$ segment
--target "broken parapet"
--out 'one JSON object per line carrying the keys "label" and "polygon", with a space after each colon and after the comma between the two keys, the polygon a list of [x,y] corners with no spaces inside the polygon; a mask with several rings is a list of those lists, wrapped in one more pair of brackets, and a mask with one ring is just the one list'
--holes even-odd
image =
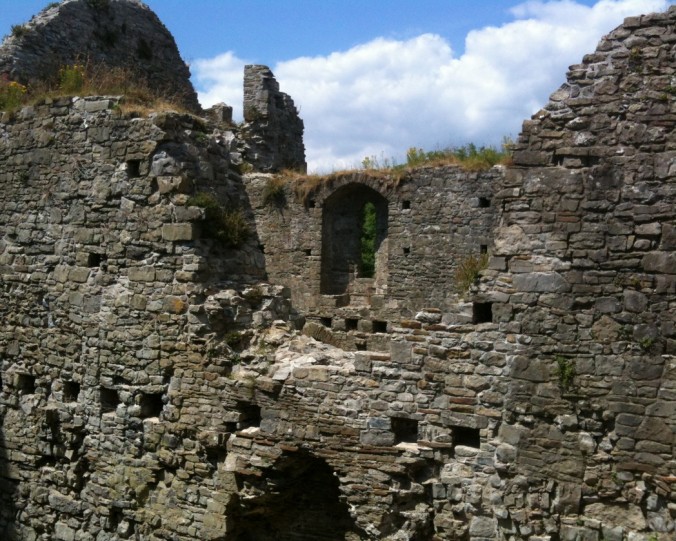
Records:
{"label": "broken parapet", "polygon": [[30,84],[55,78],[62,66],[87,63],[95,66],[120,67],[129,69],[148,82],[149,87],[191,111],[198,112],[200,108],[195,91],[190,81],[190,74],[187,64],[181,59],[175,40],[153,11],[138,0],[66,0],[60,3],[51,4],[25,24],[16,26],[0,47],[0,73],[23,84]]}
{"label": "broken parapet", "polygon": [[290,96],[281,92],[272,72],[267,66],[257,65],[246,65],[244,75],[244,128],[242,134],[245,144],[246,159],[258,170],[266,172],[278,171],[282,169],[306,170],[305,151],[303,140],[304,125]]}

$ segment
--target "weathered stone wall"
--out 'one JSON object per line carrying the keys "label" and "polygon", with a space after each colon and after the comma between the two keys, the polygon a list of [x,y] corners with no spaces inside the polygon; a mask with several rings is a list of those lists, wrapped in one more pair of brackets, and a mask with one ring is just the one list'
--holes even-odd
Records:
{"label": "weathered stone wall", "polygon": [[[0,530],[6,539],[107,540],[119,539],[224,540],[378,539],[399,540],[659,541],[674,537],[676,412],[674,212],[676,171],[673,128],[675,100],[664,76],[673,77],[675,7],[667,13],[631,19],[571,72],[565,96],[556,92],[547,108],[526,124],[511,168],[476,175],[450,168],[418,170],[399,183],[358,174],[316,187],[298,201],[291,186],[266,206],[267,175],[240,177],[238,137],[222,124],[174,114],[125,119],[110,98],[55,100],[0,117],[0,322]],[[321,293],[323,212],[345,213],[346,194],[387,199],[387,272],[368,283],[356,281],[346,297]],[[241,210],[255,232],[237,250],[214,238],[213,221],[188,196],[207,191],[226,209]],[[493,222],[490,267],[463,302],[450,302],[455,254],[475,253]],[[296,332],[306,315],[305,335]]]}
{"label": "weathered stone wall", "polygon": [[304,172],[306,168],[305,151],[303,140],[304,125],[290,95],[280,92],[279,85],[268,67],[260,65],[246,65],[244,73],[244,102],[243,107],[244,121],[242,136],[246,143],[245,157],[255,170],[272,172],[288,169]]}
{"label": "weathered stone wall", "polygon": [[[245,284],[262,276],[264,265],[253,236],[238,249],[223,246],[211,237],[202,208],[190,205],[190,193],[208,191],[223,205],[242,209],[247,220],[246,196],[237,173],[229,167],[228,134],[215,127],[211,138],[206,135],[204,120],[168,113],[145,119],[123,118],[111,98],[52,100],[2,117],[0,154],[2,191],[0,198],[2,298],[0,421],[3,445],[0,454],[2,478],[0,529],[6,539],[72,539],[75,533],[112,538],[133,530],[140,534],[154,524],[152,510],[140,511],[165,464],[185,466],[182,481],[161,480],[171,486],[176,508],[191,507],[192,489],[177,494],[177,484],[193,482],[207,490],[201,479],[211,467],[206,457],[198,467],[184,463],[183,453],[193,454],[200,429],[231,423],[234,428],[242,414],[232,407],[239,390],[222,397],[209,391],[212,373],[220,387],[240,387],[223,355],[231,347],[208,332],[212,327],[246,341],[243,331],[272,319],[272,312],[289,319],[278,292],[269,297],[266,289],[256,289],[247,298]],[[221,412],[214,419],[203,417],[205,404],[211,404]],[[166,420],[178,427],[166,437]],[[131,515],[149,513],[145,520]]]}
{"label": "weathered stone wall", "polygon": [[[357,173],[326,179],[308,193],[293,179],[281,180],[261,175],[246,175],[245,183],[256,217],[257,232],[265,251],[266,268],[270,281],[290,287],[294,304],[303,313],[329,317],[336,315],[353,317],[363,311],[378,320],[396,320],[402,317],[412,317],[422,306],[449,311],[458,303],[458,291],[455,274],[458,265],[470,256],[479,256],[490,244],[496,213],[492,202],[493,192],[501,181],[503,169],[498,167],[482,172],[467,172],[456,166],[433,168],[425,167],[410,171],[403,178]],[[370,283],[370,294],[359,290],[359,278],[352,275],[348,295],[322,295],[322,254],[333,245],[344,245],[352,240],[337,235],[325,239],[322,231],[328,200],[345,189],[366,190],[387,200],[387,232],[376,265],[376,284]],[[360,196],[351,192],[342,204],[345,209],[356,208]],[[283,195],[278,200],[269,196],[275,184],[283,187]],[[352,233],[357,239],[361,232],[353,227]],[[334,212],[341,212],[340,204]]]}
{"label": "weathered stone wall", "polygon": [[60,68],[77,63],[129,68],[146,80],[152,89],[193,111],[200,111],[196,94],[189,79],[191,75],[186,64],[181,58],[173,37],[152,11],[139,0],[66,0],[47,8],[20,27],[21,33],[8,36],[0,48],[0,74],[7,74],[10,79],[26,84],[56,77]]}

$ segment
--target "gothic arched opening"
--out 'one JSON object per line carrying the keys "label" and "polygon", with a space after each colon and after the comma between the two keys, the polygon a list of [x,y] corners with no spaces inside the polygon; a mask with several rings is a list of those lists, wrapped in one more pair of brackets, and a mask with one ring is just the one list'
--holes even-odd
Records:
{"label": "gothic arched opening", "polygon": [[386,244],[388,225],[388,203],[385,197],[367,186],[351,183],[335,191],[324,203],[322,229],[322,241],[321,294],[340,295],[348,291],[360,281],[368,282],[360,285],[377,289],[385,286],[387,273],[387,255]]}
{"label": "gothic arched opening", "polygon": [[318,541],[357,541],[361,538],[346,505],[341,499],[338,480],[330,466],[324,460],[305,453],[295,453],[282,456],[264,478],[252,479],[252,484],[245,480],[240,490],[241,496],[228,509],[227,541],[306,541],[310,539]]}

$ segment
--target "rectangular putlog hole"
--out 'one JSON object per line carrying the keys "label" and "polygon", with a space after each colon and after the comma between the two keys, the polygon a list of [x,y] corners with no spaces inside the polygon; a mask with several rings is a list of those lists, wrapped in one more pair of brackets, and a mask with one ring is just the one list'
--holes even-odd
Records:
{"label": "rectangular putlog hole", "polygon": [[487,323],[492,322],[492,303],[488,302],[474,302],[472,309],[472,323],[474,324]]}
{"label": "rectangular putlog hole", "polygon": [[80,391],[80,384],[74,381],[63,381],[63,389],[62,393],[64,402],[77,402]]}
{"label": "rectangular putlog hole", "polygon": [[18,374],[16,381],[16,385],[18,392],[22,395],[27,395],[34,394],[36,389],[36,377],[32,375],[28,374]]}
{"label": "rectangular putlog hole", "polygon": [[455,426],[452,427],[453,443],[454,447],[460,445],[479,449],[481,441],[479,429],[473,428]]}
{"label": "rectangular putlog hole", "polygon": [[387,322],[385,321],[374,321],[372,322],[373,328],[373,332],[376,333],[386,333],[387,331]]}
{"label": "rectangular putlog hole", "polygon": [[100,387],[100,399],[101,409],[103,413],[111,412],[115,411],[117,407],[120,403],[120,399],[117,390],[103,387]]}
{"label": "rectangular putlog hole", "polygon": [[142,394],[140,400],[140,409],[141,407],[140,416],[142,418],[148,418],[159,417],[162,411],[164,406],[162,393],[150,393],[146,394]]}
{"label": "rectangular putlog hole", "polygon": [[413,419],[392,417],[391,420],[391,427],[395,437],[395,442],[398,443],[404,442],[415,443],[418,441],[418,421]]}

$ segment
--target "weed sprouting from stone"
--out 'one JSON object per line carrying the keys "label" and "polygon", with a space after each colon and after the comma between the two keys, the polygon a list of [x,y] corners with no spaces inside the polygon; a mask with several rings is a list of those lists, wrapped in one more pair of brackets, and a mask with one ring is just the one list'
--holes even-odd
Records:
{"label": "weed sprouting from stone", "polygon": [[557,365],[555,374],[558,378],[561,389],[565,392],[571,389],[576,373],[574,360],[561,356],[556,356],[555,359]]}
{"label": "weed sprouting from stone", "polygon": [[488,253],[477,255],[471,255],[459,262],[459,263],[455,272],[455,280],[456,290],[460,293],[467,291],[472,285],[476,284],[480,276],[481,271],[487,268],[489,259]]}

